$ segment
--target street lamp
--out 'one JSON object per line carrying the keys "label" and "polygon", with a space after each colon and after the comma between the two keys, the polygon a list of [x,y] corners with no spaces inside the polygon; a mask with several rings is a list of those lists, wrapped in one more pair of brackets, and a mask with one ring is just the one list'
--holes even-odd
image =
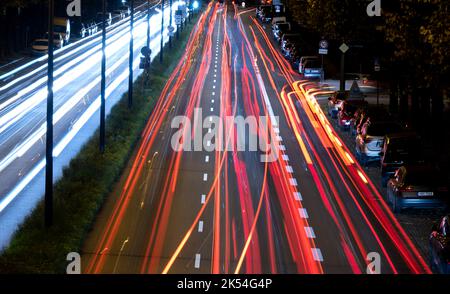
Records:
{"label": "street lamp", "polygon": [[53,223],[53,81],[54,37],[53,35],[54,31],[53,25],[54,11],[54,0],[49,0],[48,3],[49,7],[48,8],[48,69],[47,73],[48,77],[47,82],[47,88],[48,92],[47,101],[47,105],[46,138],[46,162],[45,185],[45,226],[50,227]]}
{"label": "street lamp", "polygon": [[105,102],[106,96],[105,98],[106,84],[106,27],[106,0],[102,0],[102,49],[101,72],[101,97],[100,120],[100,152],[104,153],[105,147]]}

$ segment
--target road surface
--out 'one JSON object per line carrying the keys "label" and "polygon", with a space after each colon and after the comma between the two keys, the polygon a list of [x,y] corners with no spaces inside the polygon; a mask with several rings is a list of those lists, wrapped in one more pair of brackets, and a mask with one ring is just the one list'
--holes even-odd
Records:
{"label": "road surface", "polygon": [[[271,37],[254,17],[254,9],[239,8],[230,3],[223,5],[212,1],[197,22],[198,26],[192,32],[185,54],[170,78],[148,123],[131,161],[99,215],[83,247],[82,264],[84,273],[364,273],[371,270],[383,273],[429,273],[426,263],[364,172],[329,126],[326,119],[313,105],[314,84],[301,82],[302,77],[295,73],[279,53]],[[246,133],[233,124],[226,124],[226,117],[265,117],[267,124],[261,123]],[[243,151],[232,144],[251,132],[261,142],[276,144],[275,150],[260,147],[255,151],[247,140]],[[225,151],[215,146],[228,146]]]}

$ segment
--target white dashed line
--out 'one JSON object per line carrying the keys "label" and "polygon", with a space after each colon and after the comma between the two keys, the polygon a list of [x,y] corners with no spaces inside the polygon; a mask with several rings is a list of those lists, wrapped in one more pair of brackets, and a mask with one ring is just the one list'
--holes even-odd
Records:
{"label": "white dashed line", "polygon": [[277,137],[276,135],[276,139],[281,142],[282,141],[283,141],[282,137],[278,135]]}
{"label": "white dashed line", "polygon": [[[214,78],[213,82],[216,83],[216,80]],[[214,76],[216,76],[215,74]]]}
{"label": "white dashed line", "polygon": [[206,196],[207,195],[203,194],[201,196],[201,204],[204,204],[206,200]]}
{"label": "white dashed line", "polygon": [[209,120],[209,122],[212,122],[212,117],[210,115]]}
{"label": "white dashed line", "polygon": [[211,103],[214,103],[216,101],[213,99],[212,98]]}
{"label": "white dashed line", "polygon": [[287,167],[286,165],[286,171],[289,173],[293,173],[293,169],[292,166],[288,165]]}
{"label": "white dashed line", "polygon": [[205,181],[206,183],[208,176],[208,174],[206,173],[204,173],[203,177],[203,181]]}
{"label": "white dashed line", "polygon": [[211,143],[211,141],[209,139],[207,142],[207,147],[210,147]]}
{"label": "white dashed line", "polygon": [[212,132],[211,128],[208,128],[208,133],[211,133]]}
{"label": "white dashed line", "polygon": [[316,237],[314,231],[312,227],[305,227],[305,231],[308,238],[312,239]]}
{"label": "white dashed line", "polygon": [[297,186],[298,184],[297,185],[297,180],[294,178],[290,178],[289,181],[291,186]]}
{"label": "white dashed line", "polygon": [[196,254],[195,257],[194,267],[198,269],[199,267],[200,269],[200,262],[201,256],[200,254]]}
{"label": "white dashed line", "polygon": [[203,221],[199,221],[198,228],[198,232],[203,232],[203,223],[204,225]]}
{"label": "white dashed line", "polygon": [[294,198],[298,201],[302,201],[303,200],[302,196],[300,192],[294,192],[294,196],[293,194]]}
{"label": "white dashed line", "polygon": [[287,148],[283,145],[281,145],[279,146],[280,150],[285,151],[286,149]]}
{"label": "white dashed line", "polygon": [[304,208],[299,208],[298,210],[301,218],[306,219],[310,218],[309,217],[309,216],[306,209]]}
{"label": "white dashed line", "polygon": [[213,89],[217,88],[215,87],[217,86],[213,85]]}
{"label": "white dashed line", "polygon": [[212,92],[213,97],[215,94],[215,92]]}
{"label": "white dashed line", "polygon": [[214,110],[214,108],[211,107],[210,110],[212,113]]}
{"label": "white dashed line", "polygon": [[280,132],[279,128],[275,128],[273,129],[275,134],[279,134]]}
{"label": "white dashed line", "polygon": [[320,249],[318,248],[312,248],[312,252],[313,254],[314,260],[322,262],[323,261],[323,257]]}
{"label": "white dashed line", "polygon": [[282,158],[284,161],[289,161],[289,159],[288,155],[284,154],[283,153]]}
{"label": "white dashed line", "polygon": [[207,154],[205,157],[205,162],[208,163],[209,161],[209,157]]}

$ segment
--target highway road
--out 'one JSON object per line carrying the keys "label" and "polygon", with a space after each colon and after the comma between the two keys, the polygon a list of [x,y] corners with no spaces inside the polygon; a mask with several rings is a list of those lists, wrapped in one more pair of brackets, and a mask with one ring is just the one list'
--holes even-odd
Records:
{"label": "highway road", "polygon": [[[185,53],[168,82],[149,120],[131,161],[97,218],[82,251],[82,265],[84,273],[366,273],[372,271],[384,273],[430,273],[429,268],[376,189],[334,131],[315,103],[315,96],[330,94],[296,74],[280,53],[268,32],[254,17],[254,9],[244,9],[229,3],[223,5],[211,1],[192,33]],[[246,133],[233,124],[226,124],[226,117],[265,118],[267,123],[260,122],[246,134],[258,137],[258,142],[275,145],[275,149],[259,148],[255,151],[247,140],[243,151],[234,146]],[[198,137],[203,146],[194,145]],[[228,146],[225,150],[216,146]]]}
{"label": "highway road", "polygon": [[[45,165],[46,103],[47,91],[46,87],[47,77],[47,57],[43,56],[17,68],[0,77],[0,176],[2,184],[0,188],[0,215],[15,200]],[[54,94],[54,158],[60,156],[68,144],[77,138],[77,134],[86,122],[93,117],[100,105],[101,32],[62,48],[55,53]],[[129,17],[107,28],[107,71],[106,92],[107,98],[120,96],[127,90],[128,78],[128,45],[130,38],[130,22]],[[167,25],[170,13],[168,3],[164,7],[164,17],[167,24],[161,34],[161,1],[156,0],[152,2],[150,25],[152,60],[160,50],[161,37],[165,45],[169,38]],[[133,33],[134,43],[134,58],[133,67],[136,75],[141,72],[139,68],[140,50],[147,42],[146,6],[135,10],[136,19]],[[174,1],[173,15],[179,3]]]}

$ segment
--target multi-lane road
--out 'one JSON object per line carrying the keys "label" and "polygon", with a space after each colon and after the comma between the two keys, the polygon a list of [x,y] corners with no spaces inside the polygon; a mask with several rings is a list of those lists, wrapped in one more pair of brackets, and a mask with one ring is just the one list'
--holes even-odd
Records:
{"label": "multi-lane road", "polygon": [[[429,273],[427,265],[368,177],[331,127],[315,101],[315,97],[328,94],[313,83],[305,82],[281,56],[267,30],[254,17],[254,9],[244,9],[229,3],[223,5],[212,1],[198,20],[198,24],[192,32],[185,53],[168,82],[149,120],[131,161],[99,215],[82,251],[82,272],[91,273],[366,273],[368,269],[389,273]],[[248,132],[226,122],[226,117],[265,118],[267,123],[259,122],[254,129],[248,126]],[[247,140],[243,151],[233,144],[246,135],[274,145],[276,149],[256,148]]]}
{"label": "multi-lane road", "polygon": [[[43,56],[20,66],[0,77],[0,217],[5,214],[12,203],[22,196],[23,191],[45,166],[46,103],[47,91],[46,87],[47,77],[47,56]],[[55,52],[54,93],[54,158],[60,157],[69,143],[77,140],[77,134],[84,125],[93,118],[100,104],[101,33],[101,32],[69,45]],[[113,100],[117,102],[119,97],[125,92],[128,81],[128,45],[130,38],[130,19],[129,17],[107,28],[107,50],[106,93],[108,101]],[[152,59],[160,52],[161,37],[164,45],[169,39],[167,24],[171,13],[167,2],[164,6],[164,17],[166,24],[161,33],[161,1],[157,0],[151,2],[150,34]],[[147,43],[147,5],[135,9],[135,24],[133,32],[134,44],[134,61],[133,66],[137,77],[141,48]],[[172,13],[174,14],[179,2],[174,1]],[[27,212],[18,214],[26,216]]]}

